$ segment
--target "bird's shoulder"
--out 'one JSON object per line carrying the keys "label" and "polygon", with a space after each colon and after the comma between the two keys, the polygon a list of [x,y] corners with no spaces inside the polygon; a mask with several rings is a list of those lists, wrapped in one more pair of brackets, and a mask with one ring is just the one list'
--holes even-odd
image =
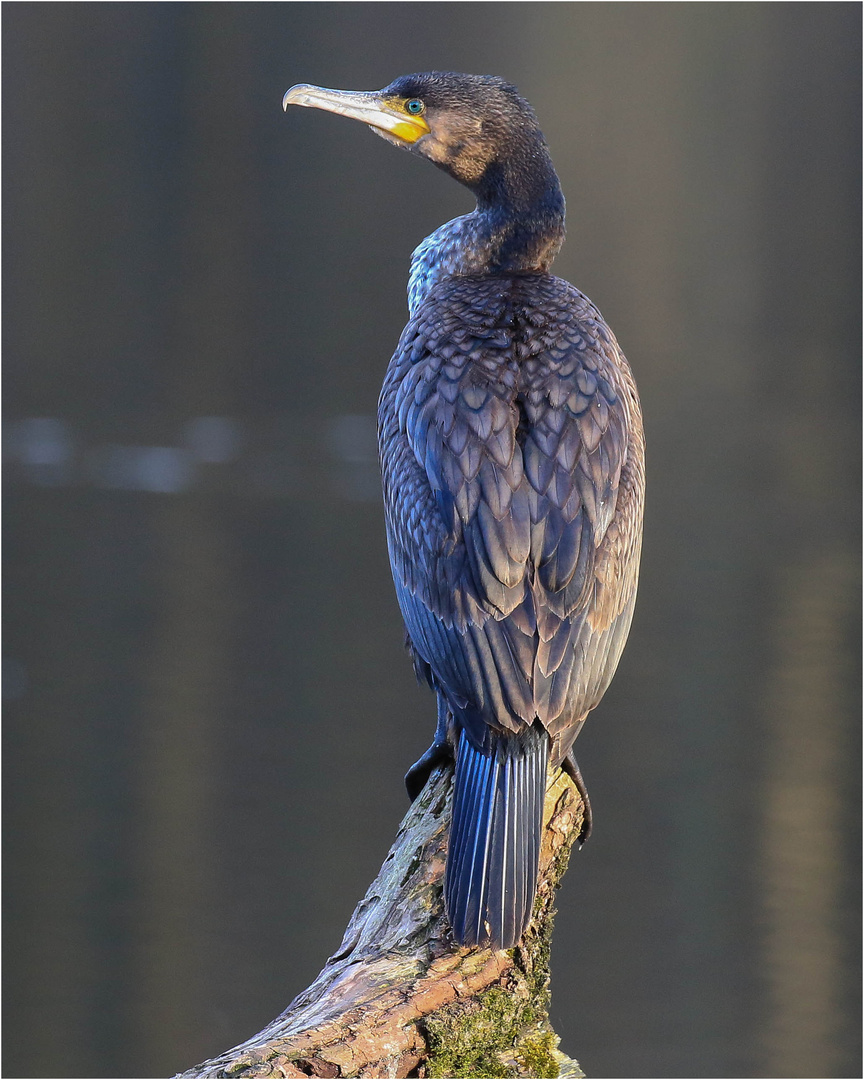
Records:
{"label": "bird's shoulder", "polygon": [[549,274],[519,274],[457,277],[437,283],[408,322],[387,371],[378,414],[383,428],[402,432],[422,458],[428,456],[422,447],[431,436],[458,457],[473,478],[479,454],[491,454],[500,470],[513,466],[514,447],[536,429],[546,450],[559,453],[561,467],[570,468],[583,450],[591,455],[604,440],[606,456],[624,454],[631,431],[642,427],[638,398],[630,369],[609,327],[591,301],[569,282]]}
{"label": "bird's shoulder", "polygon": [[[573,374],[577,366],[597,371],[614,386],[633,381],[627,362],[604,318],[590,299],[568,281],[547,273],[524,273],[446,277],[430,290],[407,323],[393,357],[388,376],[397,379],[409,367],[421,363],[426,374],[433,378],[447,362],[452,370],[457,365],[478,382],[494,378],[509,361],[524,367],[525,361],[534,361],[526,373],[535,381],[549,370]],[[561,365],[566,354],[572,362]]]}

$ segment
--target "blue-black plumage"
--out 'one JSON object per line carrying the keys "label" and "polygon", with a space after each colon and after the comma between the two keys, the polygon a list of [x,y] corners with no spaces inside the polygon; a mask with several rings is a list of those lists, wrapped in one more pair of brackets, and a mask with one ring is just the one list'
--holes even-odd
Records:
{"label": "blue-black plumage", "polygon": [[499,948],[510,948],[519,941],[531,917],[537,874],[548,763],[549,738],[542,726],[531,726],[519,734],[494,739],[488,751],[478,750],[463,733],[460,738],[456,760],[454,801],[445,880],[445,905],[454,936],[462,945],[475,945],[493,941]]}
{"label": "blue-black plumage", "polygon": [[434,162],[475,193],[477,209],[438,228],[414,251],[409,277],[409,320],[386,373],[379,403],[379,439],[388,545],[395,586],[416,668],[438,694],[438,723],[433,745],[405,777],[414,798],[437,762],[455,756],[453,812],[444,887],[445,907],[456,943],[508,948],[519,942],[530,921],[537,881],[548,768],[567,767],[584,798],[583,840],[590,827],[590,806],[571,748],[588,712],[597,705],[613,676],[630,627],[638,574],[644,491],[644,445],[638,396],[627,362],[598,310],[576,288],[548,272],[564,237],[564,198],[534,111],[512,86],[497,77],[434,72],[403,77],[372,95],[299,86],[287,92],[284,102],[323,108],[365,121],[381,136]]}

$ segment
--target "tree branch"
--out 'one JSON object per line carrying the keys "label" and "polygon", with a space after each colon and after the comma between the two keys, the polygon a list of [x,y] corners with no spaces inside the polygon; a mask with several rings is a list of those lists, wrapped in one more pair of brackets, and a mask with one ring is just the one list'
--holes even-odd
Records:
{"label": "tree branch", "polygon": [[560,1053],[548,1017],[549,956],[554,912],[553,898],[583,820],[581,799],[570,779],[560,772],[547,787],[538,890],[532,922],[520,946],[508,951],[453,947],[443,909],[442,886],[450,812],[452,767],[436,768],[422,793],[409,810],[380,872],[354,913],[339,948],[316,979],[277,1019],[239,1046],[178,1075],[182,1077],[532,1077],[583,1076],[577,1064]]}

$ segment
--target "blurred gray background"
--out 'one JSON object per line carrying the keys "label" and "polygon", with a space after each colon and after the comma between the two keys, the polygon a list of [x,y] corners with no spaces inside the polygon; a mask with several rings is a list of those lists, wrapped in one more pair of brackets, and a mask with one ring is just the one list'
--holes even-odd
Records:
{"label": "blurred gray background", "polygon": [[406,318],[405,285],[410,250],[439,223],[472,207],[471,196],[443,174],[336,116],[279,108],[283,91],[297,81],[373,90],[402,73],[433,68],[504,74],[535,104],[568,198],[568,240],[555,268],[597,302],[629,356],[642,393],[648,441],[648,496],[640,602],[618,677],[579,739],[578,755],[595,804],[596,835],[573,860],[561,895],[553,959],[553,1022],[590,1077],[859,1077],[859,743],[860,5],[852,3],[18,4],[3,5],[5,220],[5,1076],[167,1076],[254,1034],[315,977],[384,857],[407,803],[401,776],[431,740],[435,703],[414,681],[390,579],[379,498],[373,419],[384,369]]}

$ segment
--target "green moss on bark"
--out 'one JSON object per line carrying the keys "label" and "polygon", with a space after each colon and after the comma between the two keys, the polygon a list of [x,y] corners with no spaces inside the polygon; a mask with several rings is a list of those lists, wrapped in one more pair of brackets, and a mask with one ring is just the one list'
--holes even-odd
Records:
{"label": "green moss on bark", "polygon": [[516,1072],[504,1068],[501,1055],[513,1047],[518,1010],[514,1009],[505,992],[499,988],[494,988],[475,1001],[448,1007],[429,1017],[424,1024],[429,1052],[426,1067],[428,1077],[516,1077]]}
{"label": "green moss on bark", "polygon": [[523,1076],[542,1078],[557,1078],[560,1074],[554,1053],[558,1040],[545,1021],[538,1022],[529,999],[523,994],[495,987],[471,1002],[451,1006],[428,1018],[425,1025],[429,1056],[425,1064],[428,1077],[475,1078],[486,1077],[501,1080]]}
{"label": "green moss on bark", "polygon": [[555,1055],[559,1038],[550,1030],[541,1030],[533,1034],[525,1035],[517,1045],[517,1056],[523,1076],[534,1078],[556,1078],[560,1076],[559,1063]]}

